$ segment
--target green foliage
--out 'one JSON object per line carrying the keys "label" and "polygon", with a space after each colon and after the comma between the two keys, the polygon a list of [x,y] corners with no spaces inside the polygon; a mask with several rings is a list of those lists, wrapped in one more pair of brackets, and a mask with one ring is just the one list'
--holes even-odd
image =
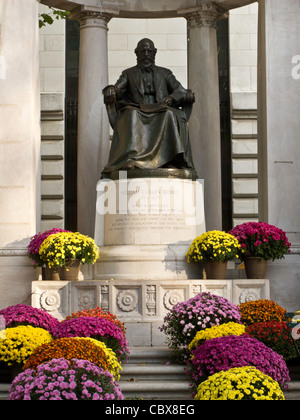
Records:
{"label": "green foliage", "polygon": [[43,13],[39,15],[39,28],[43,28],[41,27],[48,25],[46,24],[52,25],[55,19],[56,20],[63,19],[67,19],[67,18],[70,13],[71,12],[59,10],[49,7],[50,8],[52,12],[48,14],[49,13]]}

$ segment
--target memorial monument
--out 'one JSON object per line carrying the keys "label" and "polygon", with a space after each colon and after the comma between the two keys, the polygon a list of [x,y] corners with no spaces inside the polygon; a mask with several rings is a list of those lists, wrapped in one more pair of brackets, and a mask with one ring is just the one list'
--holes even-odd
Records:
{"label": "memorial monument", "polygon": [[[80,282],[33,282],[33,306],[42,307],[61,319],[78,310],[100,307],[113,313],[126,324],[130,346],[155,346],[164,344],[164,336],[157,330],[168,311],[177,303],[188,299],[201,292],[211,292],[240,304],[243,291],[250,289],[251,297],[269,298],[268,280],[245,281],[232,279],[214,280],[203,278],[200,265],[187,264],[185,256],[192,240],[206,230],[203,193],[204,183],[207,224],[209,229],[221,228],[221,197],[219,105],[216,22],[227,10],[212,3],[189,8],[185,2],[179,10],[173,10],[174,3],[168,2],[168,8],[161,2],[155,6],[153,1],[134,6],[134,12],[129,1],[121,7],[128,8],[128,15],[115,4],[113,9],[83,5],[72,8],[72,17],[80,21],[80,60],[78,146],[78,227],[85,232],[92,232],[95,223],[95,240],[100,249],[100,260],[93,266],[83,266]],[[156,48],[150,39],[141,40],[136,48],[137,66],[124,71],[115,85],[107,87],[107,24],[114,16],[144,18],[150,10],[151,17],[167,17],[182,16],[187,19],[189,31],[189,83],[195,94],[194,115],[190,123],[191,142],[190,146],[188,123],[191,115],[194,98],[192,91],[185,89],[168,69],[157,67],[155,63]],[[114,131],[109,154],[108,119]],[[229,8],[235,7],[232,1],[224,0]],[[96,219],[90,207],[96,204]],[[93,195],[97,181],[97,199]],[[158,8],[153,14],[153,6]],[[101,97],[102,89],[105,101]]]}

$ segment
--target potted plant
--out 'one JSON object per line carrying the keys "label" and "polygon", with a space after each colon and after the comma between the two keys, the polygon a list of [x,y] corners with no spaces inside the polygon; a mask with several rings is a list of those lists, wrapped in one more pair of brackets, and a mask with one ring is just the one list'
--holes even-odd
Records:
{"label": "potted plant", "polygon": [[199,385],[195,399],[196,400],[231,400],[235,401],[240,400],[286,400],[278,382],[273,379],[259,370],[252,366],[247,366],[245,367],[241,367],[233,368],[227,371],[218,372],[211,376],[204,382]]}
{"label": "potted plant", "polygon": [[51,235],[62,232],[67,232],[69,231],[57,228],[53,228],[53,229],[42,232],[40,232],[32,237],[28,246],[27,247],[27,254],[30,259],[32,259],[34,268],[40,267],[45,269],[43,274],[43,278],[47,280],[59,280],[58,270],[49,270],[45,263],[41,258],[39,253],[40,247],[46,238]]}
{"label": "potted plant", "polygon": [[6,382],[10,383],[15,376],[21,371],[23,365],[35,350],[42,344],[49,343],[53,340],[52,335],[45,329],[28,325],[20,325],[16,327],[8,328],[0,334],[0,382],[6,383]]}
{"label": "potted plant", "polygon": [[61,232],[49,236],[46,238],[40,247],[39,254],[42,261],[50,268],[59,268],[60,280],[78,280],[78,277],[80,269],[80,264],[94,264],[97,260],[99,256],[99,250],[93,239],[77,232]]}
{"label": "potted plant", "polygon": [[251,366],[253,366],[279,383],[283,389],[290,381],[289,372],[286,364],[282,357],[257,339],[249,336],[246,334],[236,336],[232,335],[214,338],[205,342],[192,351],[191,361],[188,365],[194,388],[198,387],[200,383],[208,379],[212,375],[221,371],[227,371],[233,368]]}
{"label": "potted plant", "polygon": [[75,358],[69,360],[62,358],[43,363],[36,369],[28,369],[22,373],[14,380],[10,390],[9,400],[88,400],[123,400],[124,398],[119,386],[115,381],[111,373],[96,365],[87,360],[82,360]]}
{"label": "potted plant", "polygon": [[238,258],[241,252],[241,246],[238,240],[231,234],[221,231],[209,231],[196,238],[191,245],[186,255],[188,263],[204,263],[205,270],[207,279],[222,279],[226,278],[227,265],[228,261]]}
{"label": "potted plant", "polygon": [[177,304],[171,309],[165,317],[163,324],[159,329],[166,337],[166,342],[168,346],[181,361],[186,358],[190,358],[190,353],[188,349],[189,345],[195,337],[198,331],[203,331],[214,326],[219,325],[226,324],[230,322],[241,323],[241,316],[238,307],[225,298],[207,292],[203,292],[188,300]]}
{"label": "potted plant", "polygon": [[268,260],[282,259],[289,251],[291,245],[284,231],[272,225],[261,222],[248,222],[237,226],[229,232],[231,234],[237,238],[240,243],[243,252],[240,254],[240,258],[244,261],[246,272],[248,278],[265,278],[266,268]]}
{"label": "potted plant", "polygon": [[99,341],[104,342],[107,347],[113,350],[119,360],[124,360],[128,354],[129,356],[129,348],[128,343],[121,329],[108,319],[88,316],[86,317],[72,318],[64,321],[59,324],[54,334],[56,338],[77,337],[89,337],[94,338]]}
{"label": "potted plant", "polygon": [[41,345],[32,353],[26,361],[23,370],[30,369],[37,369],[39,365],[54,359],[64,358],[70,361],[75,358],[82,360],[87,360],[101,368],[110,372],[116,380],[119,380],[120,374],[121,366],[114,352],[109,348],[104,343],[88,337],[70,337],[68,338],[64,338],[56,339],[51,342]]}

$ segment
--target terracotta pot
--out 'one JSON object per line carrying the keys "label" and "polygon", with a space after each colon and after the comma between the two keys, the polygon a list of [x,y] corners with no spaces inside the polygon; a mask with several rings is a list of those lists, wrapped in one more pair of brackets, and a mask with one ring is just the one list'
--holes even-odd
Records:
{"label": "terracotta pot", "polygon": [[45,267],[44,271],[45,275],[44,277],[43,275],[43,280],[54,281],[60,281],[59,270],[58,268],[53,268]]}
{"label": "terracotta pot", "polygon": [[267,261],[258,257],[248,257],[244,259],[246,274],[248,279],[265,279],[266,274],[267,262]]}
{"label": "terracotta pot", "polygon": [[66,261],[66,267],[61,267],[59,268],[59,272],[60,280],[69,281],[77,281],[79,276],[80,268],[80,260],[71,259]]}
{"label": "terracotta pot", "polygon": [[209,261],[204,263],[204,267],[206,274],[206,279],[226,279],[227,265],[229,263],[225,262]]}

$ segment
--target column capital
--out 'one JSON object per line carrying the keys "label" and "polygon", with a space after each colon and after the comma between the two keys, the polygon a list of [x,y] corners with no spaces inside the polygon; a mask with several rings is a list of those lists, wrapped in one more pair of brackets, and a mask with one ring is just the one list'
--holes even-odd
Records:
{"label": "column capital", "polygon": [[191,28],[192,27],[200,27],[202,26],[216,28],[217,22],[219,19],[228,17],[228,12],[219,6],[214,3],[207,3],[209,4],[204,4],[197,7],[185,10],[181,10],[181,11],[177,13],[186,18]]}
{"label": "column capital", "polygon": [[109,22],[113,17],[119,15],[116,11],[83,5],[75,10],[75,11],[71,13],[70,18],[76,20],[80,23],[80,29],[87,27],[106,27]]}

